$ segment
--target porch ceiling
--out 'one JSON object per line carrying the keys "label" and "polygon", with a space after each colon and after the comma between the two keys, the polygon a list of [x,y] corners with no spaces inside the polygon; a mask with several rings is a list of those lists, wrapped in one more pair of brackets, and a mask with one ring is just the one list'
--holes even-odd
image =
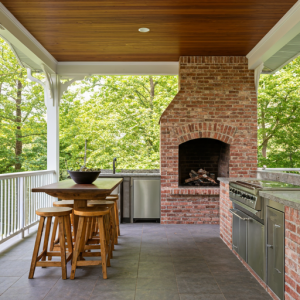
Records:
{"label": "porch ceiling", "polygon": [[[237,56],[246,56],[253,48],[297,1],[293,0],[233,0],[229,1],[219,0],[146,0],[142,1],[132,0],[125,1],[91,0],[84,1],[72,0],[56,0],[48,1],[33,0],[29,1],[19,0],[0,0],[6,7],[20,22],[54,57],[58,61],[178,61],[180,56],[204,55]],[[150,33],[141,33],[137,31],[141,27],[150,27]]]}

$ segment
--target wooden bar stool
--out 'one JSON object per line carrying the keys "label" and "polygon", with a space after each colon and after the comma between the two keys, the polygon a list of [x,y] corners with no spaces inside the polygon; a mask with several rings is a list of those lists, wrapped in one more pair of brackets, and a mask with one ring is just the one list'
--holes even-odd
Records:
{"label": "wooden bar stool", "polygon": [[[58,222],[58,218],[56,217],[55,217],[52,231],[50,243],[50,251],[56,251],[60,249],[59,240],[59,234],[57,235]],[[70,213],[71,223],[71,229],[73,241],[75,240],[75,233],[73,229],[74,219],[73,209],[74,205],[74,200],[61,200],[63,201],[59,201],[53,202],[53,206],[56,207],[63,207],[72,208],[71,215]],[[51,257],[49,257],[49,260],[51,260]]]}
{"label": "wooden bar stool", "polygon": [[[109,235],[108,230],[108,221],[110,212],[110,208],[103,208],[96,207],[92,208],[80,208],[74,210],[74,215],[79,216],[79,220],[76,240],[73,254],[72,267],[70,279],[75,279],[76,266],[81,266],[98,265],[102,264],[102,268],[103,278],[107,280],[107,266],[110,266],[110,260],[111,244]],[[85,252],[85,250],[89,250],[92,248],[86,245],[87,238],[88,238],[86,229],[89,218],[96,218],[97,224],[99,228],[99,236],[100,246],[98,243],[98,248],[101,252]],[[101,260],[80,260],[81,253],[83,257],[84,256],[88,256],[90,257],[101,256]]]}
{"label": "wooden bar stool", "polygon": [[[117,244],[118,244],[118,240],[117,227],[115,219],[115,203],[114,201],[98,200],[90,200],[87,202],[87,206],[90,207],[104,207],[102,208],[108,207],[110,210],[110,225],[111,233],[112,237],[114,237],[112,241],[112,250],[114,250],[114,245]],[[93,220],[92,223],[90,226],[93,227]]]}
{"label": "wooden bar stool", "polygon": [[119,217],[118,205],[117,201],[119,200],[119,196],[116,194],[110,194],[112,195],[107,196],[105,200],[110,201],[114,201],[115,217],[117,229],[117,233],[119,237],[120,236],[120,232]]}
{"label": "wooden bar stool", "polygon": [[[39,226],[38,228],[36,240],[33,253],[29,275],[29,279],[33,278],[36,266],[45,267],[62,267],[62,279],[67,279],[67,270],[66,266],[67,262],[72,259],[72,240],[71,233],[70,214],[72,210],[71,208],[59,207],[51,207],[49,208],[41,208],[36,211],[36,214],[40,216]],[[60,251],[47,251],[48,247],[48,243],[51,229],[52,217],[56,217],[58,219],[59,231],[60,247]],[[44,225],[46,219],[46,229],[45,231],[43,249],[39,255],[39,250],[42,236],[44,229]],[[47,256],[61,256],[61,261],[46,261]],[[66,258],[65,236],[66,232],[68,253]]]}

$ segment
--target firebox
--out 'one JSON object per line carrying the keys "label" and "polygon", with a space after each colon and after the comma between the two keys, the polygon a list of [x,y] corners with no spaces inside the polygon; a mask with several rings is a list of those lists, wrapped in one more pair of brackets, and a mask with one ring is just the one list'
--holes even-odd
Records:
{"label": "firebox", "polygon": [[218,186],[219,184],[216,177],[229,177],[230,145],[216,139],[204,138],[198,138],[186,142],[179,145],[179,162],[178,166],[179,182],[179,186],[186,186],[190,185],[197,186]]}

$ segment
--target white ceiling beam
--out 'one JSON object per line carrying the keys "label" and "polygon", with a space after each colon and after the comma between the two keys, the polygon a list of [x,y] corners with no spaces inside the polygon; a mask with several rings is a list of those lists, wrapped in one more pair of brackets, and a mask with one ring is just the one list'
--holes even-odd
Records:
{"label": "white ceiling beam", "polygon": [[298,34],[300,33],[300,0],[298,0],[294,5],[278,22],[262,39],[247,55],[248,61],[248,65],[249,69],[256,69],[260,65],[266,61],[291,40]]}
{"label": "white ceiling beam", "polygon": [[57,67],[57,73],[61,76],[88,75],[96,74],[103,75],[178,75],[179,67],[179,62],[58,62]]}
{"label": "white ceiling beam", "polygon": [[0,36],[23,52],[26,56],[39,65],[44,64],[53,72],[56,73],[56,69],[57,61],[31,34],[6,8],[1,2],[0,5],[0,24],[5,28],[0,30]]}

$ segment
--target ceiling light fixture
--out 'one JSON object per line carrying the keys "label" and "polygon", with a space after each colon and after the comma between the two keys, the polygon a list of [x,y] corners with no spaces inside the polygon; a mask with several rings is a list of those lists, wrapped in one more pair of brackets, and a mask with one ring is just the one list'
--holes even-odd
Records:
{"label": "ceiling light fixture", "polygon": [[139,30],[138,28],[139,32],[144,32],[142,33],[148,32],[151,30],[148,28],[139,28]]}

